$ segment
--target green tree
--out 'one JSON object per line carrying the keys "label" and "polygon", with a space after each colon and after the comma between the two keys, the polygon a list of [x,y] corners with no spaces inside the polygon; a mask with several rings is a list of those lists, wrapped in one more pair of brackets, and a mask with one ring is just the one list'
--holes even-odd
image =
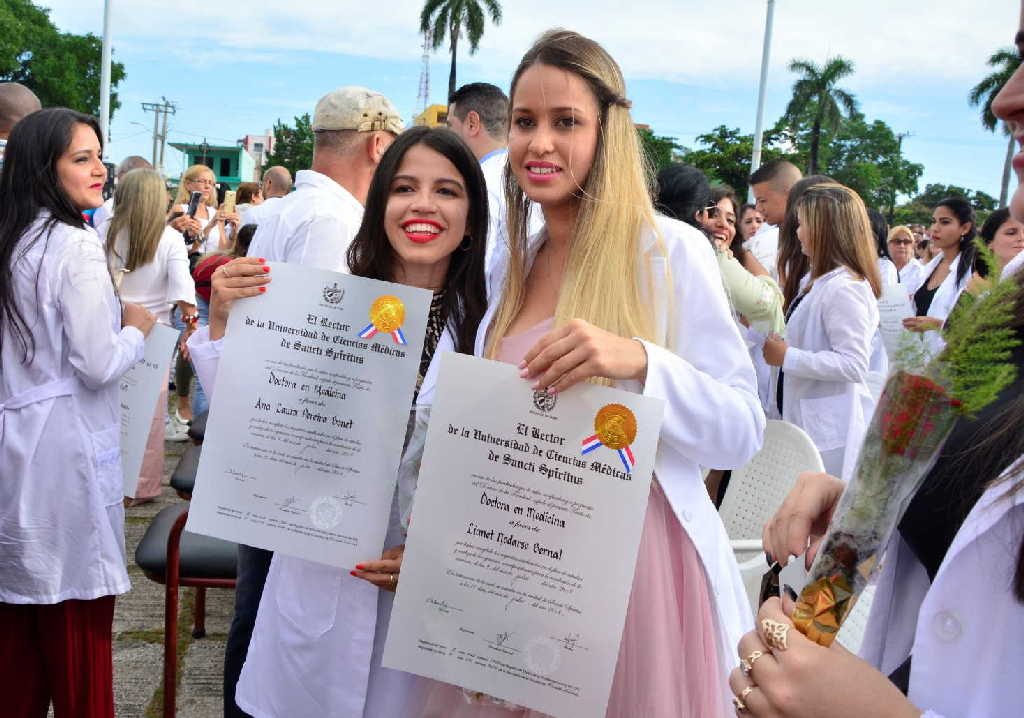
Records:
{"label": "green tree", "polygon": [[[994,132],[998,122],[992,110],[992,103],[999,92],[1020,65],[1021,60],[1016,48],[1006,47],[998,50],[989,57],[987,64],[994,70],[972,88],[968,96],[971,106],[981,105],[981,122],[987,130]],[[1004,133],[1009,137],[1001,181],[999,207],[1006,206],[1014,144],[1014,140],[1005,122],[1003,126]]]}
{"label": "green tree", "polygon": [[966,199],[975,210],[977,223],[980,227],[989,213],[997,208],[996,199],[982,191],[975,191],[955,185],[947,185],[939,183],[928,183],[922,191],[908,202],[896,208],[894,222],[898,224],[918,223],[927,225],[931,223],[933,210],[940,201],[949,197],[960,197]]}
{"label": "green tree", "polygon": [[293,176],[300,170],[310,169],[312,162],[314,136],[311,126],[311,119],[309,113],[294,117],[294,127],[288,125],[279,120],[275,122],[273,130],[274,138],[274,150],[267,158],[267,166],[280,165],[286,167]]}
{"label": "green tree", "polygon": [[[703,171],[710,181],[726,184],[734,189],[741,201],[745,201],[748,191],[748,180],[751,173],[750,165],[753,147],[753,134],[742,134],[738,128],[729,128],[721,124],[709,132],[698,136],[696,140],[700,147],[684,152],[681,159]],[[779,139],[776,130],[765,132],[763,141],[762,162],[782,157],[788,159],[792,157],[775,146]]]}
{"label": "green tree", "polygon": [[785,121],[794,128],[806,127],[808,135],[808,174],[817,174],[821,166],[819,162],[823,135],[837,132],[844,115],[850,116],[857,112],[857,101],[851,93],[836,86],[839,81],[853,73],[854,67],[852,62],[842,57],[828,58],[821,68],[806,58],[793,60],[788,67],[790,71],[801,75],[793,85],[793,95],[784,113]]}
{"label": "green tree", "polygon": [[665,166],[678,159],[682,146],[678,144],[675,138],[656,136],[649,128],[637,128],[645,155],[655,172],[659,171]]}
{"label": "green tree", "polygon": [[448,93],[449,98],[456,90],[456,66],[458,41],[463,32],[468,40],[471,54],[475,54],[484,30],[485,14],[490,16],[491,21],[496,25],[501,23],[502,11],[500,3],[496,0],[426,0],[420,15],[420,32],[430,33],[434,50],[439,49],[445,40],[448,39],[451,58]]}
{"label": "green tree", "polygon": [[[37,6],[28,0],[4,0],[0,5],[0,81],[13,81],[23,84],[34,91],[44,106],[62,106],[93,115],[98,115],[100,109],[101,39],[90,33],[82,35],[60,32],[53,24],[46,9]],[[111,115],[121,106],[114,88],[126,77],[123,63],[111,62]]]}
{"label": "green tree", "polygon": [[918,180],[923,172],[923,166],[903,158],[899,139],[885,122],[878,120],[868,123],[862,115],[856,113],[852,118],[844,120],[832,141],[825,173],[859,193],[866,204],[877,209],[889,208],[892,221],[897,195],[914,195],[918,189]]}

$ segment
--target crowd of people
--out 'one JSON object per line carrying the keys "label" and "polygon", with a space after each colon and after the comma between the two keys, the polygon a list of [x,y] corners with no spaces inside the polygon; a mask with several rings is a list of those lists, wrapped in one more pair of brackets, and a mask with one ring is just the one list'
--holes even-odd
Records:
{"label": "crowd of people", "polygon": [[[274,291],[271,262],[285,262],[422,288],[433,294],[385,550],[348,570],[239,545],[235,607],[224,658],[224,716],[418,718],[523,718],[540,714],[448,684],[383,667],[381,661],[441,354],[456,352],[515,364],[531,387],[556,394],[595,379],[665,401],[665,415],[607,713],[610,718],[745,716],[997,716],[1019,711],[1014,676],[1024,654],[1024,482],[1016,464],[1024,452],[1022,372],[983,413],[962,417],[888,546],[861,655],[817,645],[792,629],[792,600],[771,598],[753,614],[717,508],[728,491],[729,475],[760,450],[767,419],[783,419],[807,432],[827,472],[802,475],[763,533],[767,559],[812,558],[855,465],[889,365],[880,337],[878,300],[887,291],[903,292],[915,311],[904,323],[931,356],[943,351],[943,329],[964,293],[982,293],[994,278],[974,247],[976,234],[991,248],[1002,274],[1018,282],[1024,239],[1024,188],[980,227],[970,202],[951,196],[933,207],[931,226],[889,226],[852,189],[781,160],[765,163],[750,175],[754,205],[691,166],[672,164],[650,178],[620,67],[599,44],[572,31],[556,30],[541,35],[516,67],[508,91],[482,82],[462,86],[450,98],[447,128],[406,127],[393,104],[379,92],[352,85],[327,92],[314,107],[312,164],[295,175],[273,166],[226,198],[209,166],[195,165],[183,173],[172,201],[163,178],[141,157],[126,157],[116,169],[116,192],[105,202],[103,148],[97,120],[64,108],[42,108],[29,90],[14,83],[0,84],[0,630],[0,679],[9,716],[26,717],[113,716],[111,636],[115,597],[130,590],[124,552],[124,509],[161,493],[164,442],[184,440],[188,423],[216,400],[216,376],[233,302]],[[166,385],[155,408],[135,496],[122,497],[118,380],[141,356],[145,338],[156,322],[181,329],[169,403]],[[1024,71],[1017,71],[992,106],[1024,142]],[[1012,329],[1024,339],[1024,289],[1017,289]],[[1021,370],[1024,348],[1015,348],[1011,360]]]}

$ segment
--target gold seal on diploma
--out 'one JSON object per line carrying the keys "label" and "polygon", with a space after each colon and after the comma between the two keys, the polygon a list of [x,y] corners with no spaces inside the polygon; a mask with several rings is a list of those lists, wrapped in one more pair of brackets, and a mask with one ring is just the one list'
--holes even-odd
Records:
{"label": "gold seal on diploma", "polygon": [[637,432],[637,425],[635,416],[631,410],[622,404],[610,404],[601,408],[595,416],[594,425],[596,436],[604,446],[614,450],[624,449],[635,441]]}
{"label": "gold seal on diploma", "polygon": [[391,333],[399,329],[404,321],[404,305],[400,299],[392,295],[384,295],[377,298],[370,307],[369,317],[375,328],[381,333]]}

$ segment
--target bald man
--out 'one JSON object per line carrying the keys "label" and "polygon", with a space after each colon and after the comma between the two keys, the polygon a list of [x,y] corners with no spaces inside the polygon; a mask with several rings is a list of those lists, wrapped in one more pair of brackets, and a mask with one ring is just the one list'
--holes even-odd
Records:
{"label": "bald man", "polygon": [[784,218],[789,194],[794,184],[802,178],[802,173],[796,166],[786,160],[774,160],[764,164],[750,176],[750,183],[756,202],[756,206],[765,218],[765,223],[756,234],[745,243],[745,247],[768,270],[772,277],[777,279],[776,261],[778,249],[778,232]]}
{"label": "bald man", "polygon": [[251,205],[242,212],[241,219],[242,225],[251,224],[259,224],[263,218],[276,211],[276,204],[291,192],[293,182],[292,177],[288,169],[282,166],[273,166],[264,170],[261,187],[264,201],[257,205]]}
{"label": "bald man", "polygon": [[27,115],[41,109],[41,103],[34,93],[25,86],[15,82],[1,82],[0,87],[0,169],[3,165],[3,159],[8,137],[15,124]]}

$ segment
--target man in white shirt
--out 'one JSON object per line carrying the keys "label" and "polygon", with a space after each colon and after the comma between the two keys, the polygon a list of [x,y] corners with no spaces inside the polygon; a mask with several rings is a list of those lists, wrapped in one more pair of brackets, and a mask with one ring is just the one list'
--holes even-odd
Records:
{"label": "man in white shirt", "polygon": [[14,82],[2,82],[0,86],[0,170],[3,166],[3,159],[8,137],[15,124],[25,116],[41,109],[41,103],[34,93],[22,84]]}
{"label": "man in white shirt", "polygon": [[294,191],[277,204],[277,210],[262,218],[248,252],[249,256],[301,264],[347,273],[346,252],[362,221],[363,206],[374,171],[384,152],[404,126],[395,106],[383,95],[365,88],[351,86],[337,89],[319,100],[313,117],[314,147],[311,169],[297,172]]}
{"label": "man in white shirt", "polygon": [[[313,119],[314,149],[311,169],[297,172],[294,191],[273,204],[273,210],[263,215],[247,254],[271,261],[289,262],[347,273],[346,251],[361,224],[367,192],[375,169],[386,149],[404,128],[399,112],[384,95],[362,87],[348,86],[330,92],[317,103]],[[230,718],[248,715],[235,704],[236,685],[246,657],[273,552],[241,545],[238,550],[235,612],[229,631],[225,653],[224,678],[224,716]]]}
{"label": "man in white shirt", "polygon": [[273,166],[264,171],[261,186],[261,192],[264,201],[256,205],[251,204],[242,211],[241,222],[243,226],[249,224],[259,224],[262,218],[276,211],[275,205],[291,192],[293,184],[291,173],[284,166]]}
{"label": "man in white shirt", "polygon": [[757,210],[761,212],[765,219],[765,223],[756,234],[745,243],[745,247],[769,271],[773,278],[778,278],[776,265],[779,229],[784,219],[788,197],[793,185],[802,178],[802,173],[796,166],[786,160],[773,160],[760,166],[750,177],[750,184],[755,197]]}
{"label": "man in white shirt", "polygon": [[[120,182],[127,173],[135,169],[153,169],[152,164],[144,158],[140,156],[128,156],[117,166],[115,177],[115,185]],[[92,221],[93,227],[99,231],[101,227],[113,217],[114,209],[114,197],[112,196],[105,201],[94,213]]]}

